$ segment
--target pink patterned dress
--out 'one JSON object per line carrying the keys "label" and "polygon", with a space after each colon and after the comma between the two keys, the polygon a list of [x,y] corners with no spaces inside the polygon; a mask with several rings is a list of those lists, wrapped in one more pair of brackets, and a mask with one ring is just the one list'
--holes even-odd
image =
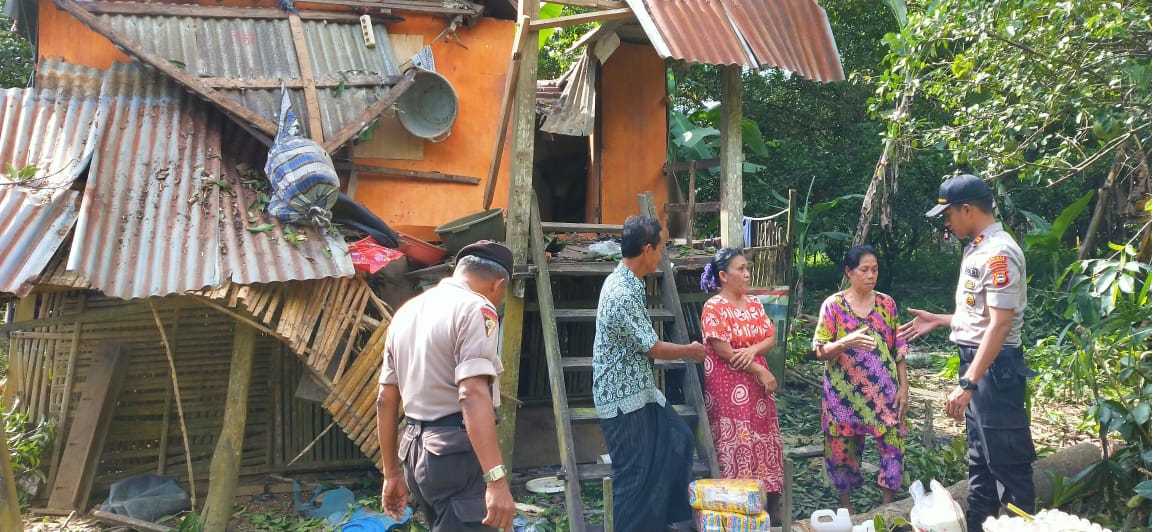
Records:
{"label": "pink patterned dress", "polygon": [[[745,296],[746,308],[742,310],[717,294],[708,300],[703,308],[701,319],[702,335],[709,349],[704,364],[704,400],[723,478],[757,479],[762,481],[767,492],[781,492],[783,481],[782,441],[779,429],[775,397],[767,392],[750,373],[735,370],[717,355],[707,341],[713,339],[729,343],[734,350],[754,345],[775,334],[775,329],[762,304],[755,296]],[[754,364],[767,367],[764,357],[756,356]]]}

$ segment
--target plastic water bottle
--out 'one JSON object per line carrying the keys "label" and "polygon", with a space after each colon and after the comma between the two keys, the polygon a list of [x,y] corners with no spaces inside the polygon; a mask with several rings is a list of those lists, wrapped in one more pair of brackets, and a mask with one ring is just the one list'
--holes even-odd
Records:
{"label": "plastic water bottle", "polygon": [[812,529],[817,532],[852,532],[853,528],[849,512],[846,508],[840,508],[834,512],[829,509],[821,509],[813,512],[810,518],[810,524]]}

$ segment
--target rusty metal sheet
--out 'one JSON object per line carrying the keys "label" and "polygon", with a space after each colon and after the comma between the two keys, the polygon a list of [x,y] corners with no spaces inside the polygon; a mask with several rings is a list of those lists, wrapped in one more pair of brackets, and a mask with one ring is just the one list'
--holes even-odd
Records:
{"label": "rusty metal sheet", "polygon": [[780,67],[817,81],[835,81],[844,79],[838,51],[826,14],[815,0],[626,0],[660,57],[678,59],[693,63],[724,65],[740,65],[753,68]]}
{"label": "rusty metal sheet", "polygon": [[15,171],[36,169],[17,185],[0,176],[0,292],[22,297],[27,295],[45,267],[66,238],[77,218],[79,194],[69,188],[87,165],[97,140],[98,120],[104,108],[98,99],[103,72],[97,70],[71,65],[55,60],[45,60],[40,63],[36,80],[37,88],[0,90],[0,175],[7,175],[9,164]]}
{"label": "rusty metal sheet", "polygon": [[20,187],[0,185],[0,258],[0,293],[8,293],[20,297],[26,296],[39,279],[42,271],[69,233],[77,218],[80,193],[68,190],[56,195],[45,203],[41,203],[39,198]]}
{"label": "rusty metal sheet", "polygon": [[[146,47],[158,56],[168,59],[194,77],[206,83],[213,81],[226,84],[215,89],[261,116],[275,121],[279,111],[280,91],[279,86],[259,88],[260,83],[300,80],[302,73],[288,21],[267,19],[101,14],[99,18],[117,30],[123,37]],[[370,49],[364,45],[360,25],[341,21],[303,20],[302,24],[314,79],[328,86],[317,87],[317,94],[324,139],[329,139],[350,123],[354,123],[367,108],[384,96],[387,86],[378,84],[368,86],[362,84],[400,73],[384,24],[379,21],[373,24],[376,46]],[[307,110],[303,88],[291,88],[292,100],[303,125],[307,127]]]}
{"label": "rusty metal sheet", "polygon": [[[247,283],[346,277],[354,274],[344,241],[327,237],[316,230],[299,230],[308,239],[294,244],[285,241],[284,228],[261,213],[246,212],[254,196],[245,186],[238,167],[242,162],[253,168],[262,168],[264,148],[208,104],[197,100],[163,76],[149,74],[132,65],[115,64],[105,78],[101,97],[110,103],[102,124],[103,132],[88,179],[67,269],[87,278],[93,287],[110,296],[126,299],[164,295],[221,286],[227,281]],[[270,223],[267,232],[249,231]]]}

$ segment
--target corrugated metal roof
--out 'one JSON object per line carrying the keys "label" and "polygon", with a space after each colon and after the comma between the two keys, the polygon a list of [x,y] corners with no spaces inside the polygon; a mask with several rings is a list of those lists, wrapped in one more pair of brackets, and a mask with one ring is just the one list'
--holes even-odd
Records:
{"label": "corrugated metal roof", "polygon": [[72,184],[89,162],[97,139],[97,123],[101,108],[98,99],[103,73],[98,70],[72,65],[55,60],[44,60],[38,69],[36,89],[9,89],[0,91],[0,174],[8,174],[7,164],[18,171],[32,165],[36,170],[33,177],[23,182],[29,192],[45,200]]}
{"label": "corrugated metal roof", "polygon": [[836,81],[845,79],[835,40],[825,12],[814,0],[627,0],[659,55],[695,63],[726,65],[740,65],[757,68],[771,66],[783,68],[817,81]]}
{"label": "corrugated metal roof", "polygon": [[[93,161],[67,268],[89,279],[93,288],[124,299],[163,295],[218,286],[231,279],[239,284],[352,276],[354,272],[343,241],[326,237],[315,230],[301,230],[308,239],[294,245],[285,241],[282,226],[259,213],[245,212],[256,195],[243,184],[237,166],[243,162],[254,168],[262,168],[265,148],[204,102],[195,99],[162,75],[145,73],[133,65],[116,64],[105,78],[102,97],[110,99],[110,109],[102,123],[104,133]],[[275,227],[265,233],[247,230],[269,223]]]}
{"label": "corrugated metal roof", "polygon": [[16,185],[0,177],[0,293],[9,293],[21,297],[27,294],[70,231],[77,218],[79,193],[68,189],[86,166],[97,141],[97,124],[102,108],[97,99],[103,72],[46,59],[40,63],[36,89],[11,89],[0,91],[0,174],[8,174],[7,164],[19,171],[31,165],[37,169],[31,179]]}
{"label": "corrugated metal roof", "polygon": [[20,187],[0,186],[0,258],[0,293],[10,293],[20,297],[27,295],[56,250],[67,236],[76,220],[80,193],[66,189],[44,204]]}
{"label": "corrugated metal roof", "polygon": [[[302,76],[290,28],[287,20],[118,14],[101,14],[98,18],[114,28],[125,38],[147,47],[159,57],[166,58],[202,82],[231,80],[236,83],[215,88],[259,115],[274,121],[278,115],[280,99],[278,80],[298,81]],[[330,139],[348,124],[355,122],[368,107],[383,97],[387,87],[382,85],[362,86],[384,76],[400,75],[384,23],[373,23],[376,46],[370,49],[364,45],[360,25],[342,21],[302,20],[314,80],[328,87],[317,87],[317,93],[324,139]],[[301,117],[308,116],[303,88],[292,88],[293,106]],[[245,88],[259,81],[274,82],[275,87]],[[302,119],[302,124],[307,129],[309,121]]]}

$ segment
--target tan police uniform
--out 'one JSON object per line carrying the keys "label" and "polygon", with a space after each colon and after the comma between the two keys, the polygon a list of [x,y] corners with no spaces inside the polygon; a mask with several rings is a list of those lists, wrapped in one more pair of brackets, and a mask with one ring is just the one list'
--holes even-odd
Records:
{"label": "tan police uniform", "polygon": [[458,384],[465,379],[477,376],[490,376],[493,405],[500,405],[498,377],[503,370],[498,351],[499,333],[497,310],[486,298],[472,291],[461,279],[449,278],[404,304],[395,314],[389,326],[380,383],[398,385],[408,423],[398,449],[410,490],[420,505],[427,509],[435,531],[494,530],[479,524],[487,512],[484,500],[486,487],[480,465],[463,425]]}
{"label": "tan police uniform", "polygon": [[1026,380],[1031,374],[1023,357],[1021,333],[1027,301],[1026,266],[1022,250],[1000,223],[994,223],[966,247],[956,291],[956,309],[953,315],[950,339],[958,345],[961,359],[960,375],[965,375],[991,323],[991,308],[1013,310],[1012,324],[1003,346],[991,365],[980,379],[965,414],[969,451],[969,508],[966,514],[969,531],[981,530],[983,522],[988,516],[996,514],[1002,503],[1010,502],[1030,512],[1033,508],[1032,463],[1036,457],[1025,404]]}

